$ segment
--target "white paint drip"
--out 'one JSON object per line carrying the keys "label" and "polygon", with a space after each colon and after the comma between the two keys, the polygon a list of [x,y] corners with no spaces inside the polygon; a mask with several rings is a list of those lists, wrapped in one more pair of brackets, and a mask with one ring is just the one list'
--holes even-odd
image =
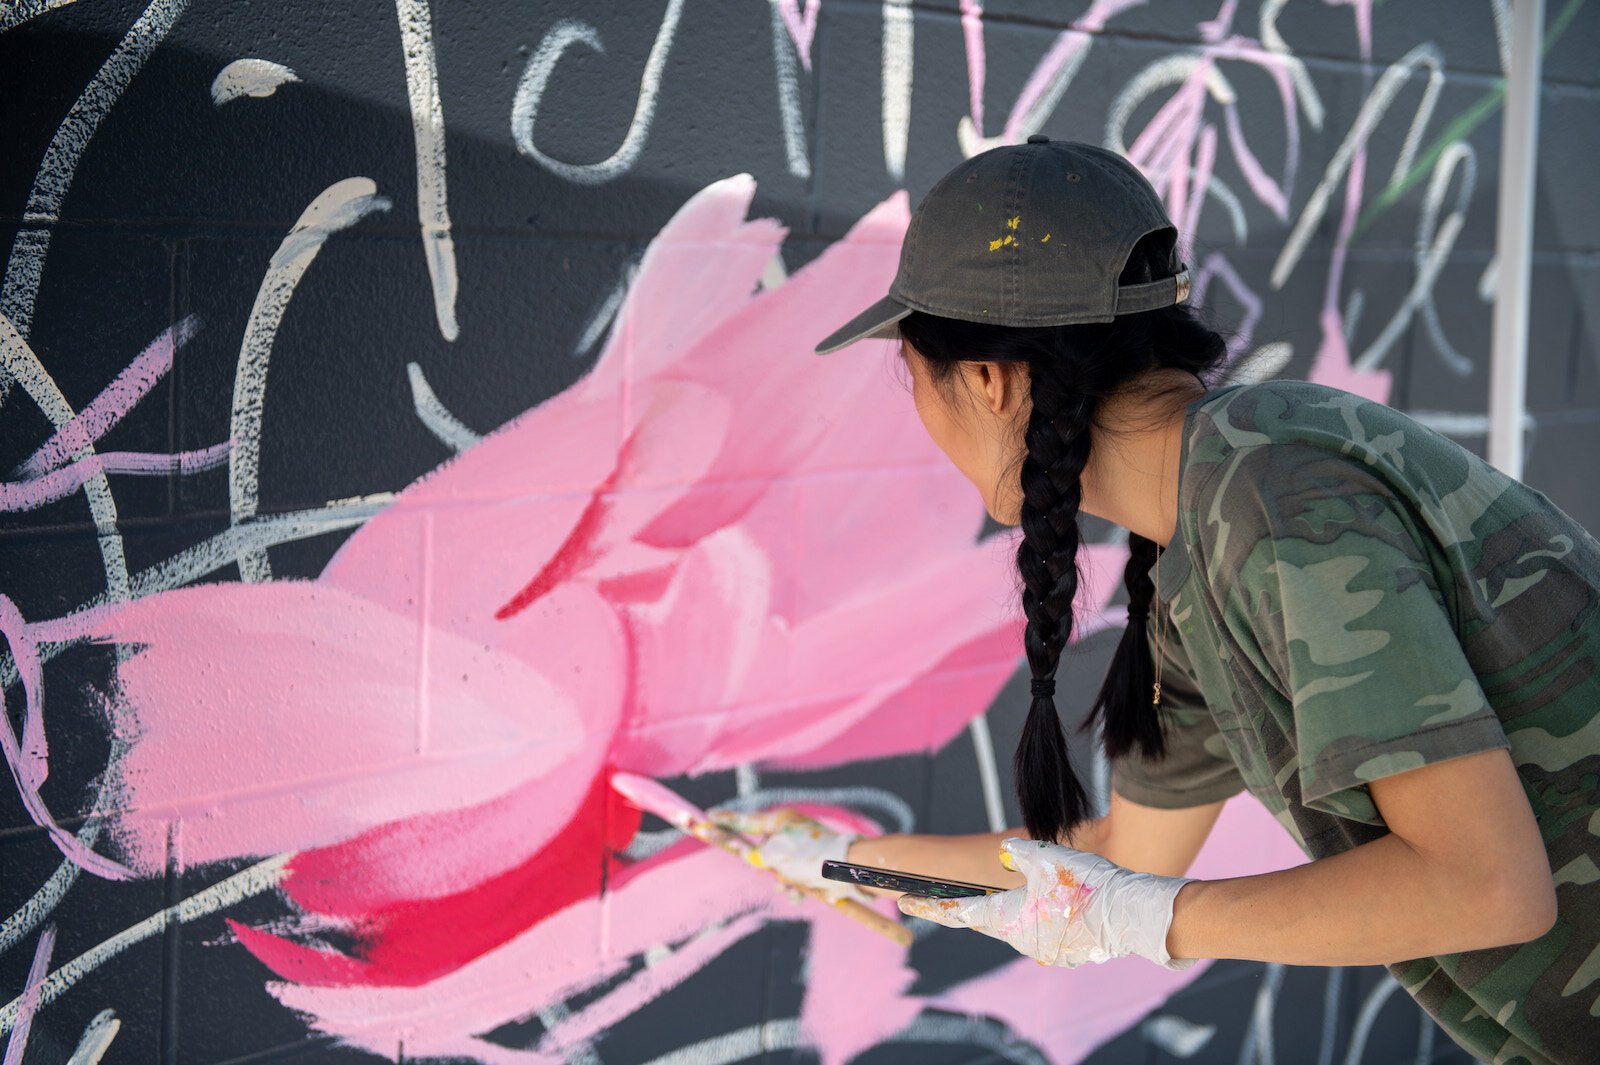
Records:
{"label": "white paint drip", "polygon": [[209,89],[213,103],[217,107],[241,97],[264,98],[272,96],[281,85],[300,80],[293,70],[275,62],[258,58],[242,58],[227,64],[215,77]]}
{"label": "white paint drip", "polygon": [[1188,1058],[1193,1056],[1206,1046],[1218,1030],[1215,1025],[1201,1025],[1169,1013],[1149,1018],[1141,1027],[1141,1031],[1147,1040],[1175,1057]]}
{"label": "white paint drip", "polygon": [[563,19],[551,29],[529,61],[515,94],[511,119],[512,133],[518,149],[557,175],[579,184],[599,185],[619,177],[632,167],[643,145],[653,118],[660,82],[683,7],[683,0],[670,0],[644,68],[634,114],[622,143],[610,157],[595,164],[570,164],[542,153],[534,143],[533,133],[539,105],[553,71],[568,48],[581,42],[599,54],[605,52],[597,29],[576,19]]}
{"label": "white paint drip", "polygon": [[59,220],[59,213],[83,153],[101,121],[187,6],[188,0],[154,0],[132,26],[75,101],[50,142],[36,174],[0,288],[0,311],[14,324],[18,333],[25,337],[29,334],[34,306],[51,237],[49,227]]}
{"label": "white paint drip", "polygon": [[75,3],[77,0],[15,0],[0,10],[0,33],[24,23],[49,11]]}
{"label": "white paint drip", "polygon": [[[0,375],[17,381],[58,430],[70,423],[76,414],[25,339],[5,314],[0,313]],[[113,599],[126,599],[128,590],[128,574],[122,538],[117,526],[118,513],[106,474],[99,471],[82,485],[97,533],[97,539],[105,570],[108,592]],[[77,457],[82,457],[95,453],[92,444],[85,447]]]}
{"label": "white paint drip", "polygon": [[741,763],[735,767],[735,785],[736,795],[742,798],[748,797],[756,793],[759,789],[759,777],[752,763]]}
{"label": "white paint drip", "polygon": [[416,157],[418,216],[440,334],[449,342],[460,336],[456,313],[458,278],[447,198],[445,129],[428,0],[395,0],[402,41]]}
{"label": "white paint drip", "polygon": [[[1386,69],[1363,105],[1349,131],[1325,169],[1324,177],[1312,193],[1283,246],[1271,272],[1270,284],[1280,290],[1302,255],[1311,235],[1326,213],[1334,190],[1347,171],[1358,148],[1366,143],[1374,127],[1383,116],[1415,68],[1425,65],[1429,70],[1429,83],[1412,121],[1412,127],[1406,138],[1407,151],[1413,153],[1422,130],[1426,128],[1443,78],[1442,58],[1434,44],[1424,41]],[[1404,169],[1397,164],[1391,184],[1404,177]],[[1402,158],[1409,166],[1410,156],[1403,151]]]}
{"label": "white paint drip", "polygon": [[883,30],[882,59],[882,125],[884,158],[887,172],[896,183],[904,183],[912,94],[914,55],[914,28],[910,0],[884,0],[882,8]]}
{"label": "white paint drip", "polygon": [[996,832],[1002,831],[1007,827],[1001,795],[996,757],[991,733],[986,713],[980,713],[969,721],[968,730],[973,743],[984,808],[989,829]]}
{"label": "white paint drip", "polygon": [[573,350],[573,356],[578,357],[591,350],[605,332],[620,308],[637,274],[638,263],[634,262],[628,265],[621,278],[585,325]]}
{"label": "white paint drip", "polygon": [[[372,211],[389,209],[390,201],[376,194],[375,182],[365,177],[349,177],[328,187],[304,211],[273,256],[250,313],[238,357],[229,434],[235,445],[229,454],[230,509],[233,525],[255,516],[258,503],[260,438],[268,363],[275,336],[296,287],[330,234],[348,227]],[[237,560],[243,581],[270,580],[270,567],[264,550],[241,552]]]}
{"label": "white paint drip", "polygon": [[1294,352],[1292,344],[1284,341],[1275,341],[1263,344],[1254,351],[1242,357],[1228,370],[1227,379],[1228,384],[1254,384],[1271,379],[1279,375],[1292,359]]}
{"label": "white paint drip", "polygon": [[1344,1060],[1346,1065],[1358,1065],[1363,1059],[1367,1042],[1379,1013],[1388,1000],[1401,986],[1392,976],[1385,975],[1368,995],[1358,1014]]}
{"label": "white paint drip", "polygon": [[1265,969],[1262,985],[1256,997],[1252,1014],[1252,1022],[1241,1045],[1237,1065],[1275,1065],[1274,1023],[1277,1000],[1287,968],[1280,963],[1269,963]]}
{"label": "white paint drip", "polygon": [[417,362],[407,363],[407,372],[414,405],[419,419],[439,440],[457,452],[465,450],[481,440],[482,436],[468,427],[449,411],[438,398],[425,379],[422,369]]}
{"label": "white paint drip", "polygon": [[811,175],[800,103],[798,74],[790,34],[780,7],[781,0],[769,0],[771,13],[774,68],[788,172],[795,177],[806,180]]}
{"label": "white paint drip", "polygon": [[[1280,57],[1290,75],[1298,102],[1312,127],[1320,132],[1325,118],[1324,106],[1304,64],[1293,52],[1277,28],[1276,20],[1289,0],[1264,0],[1259,15],[1260,40],[1267,50]],[[1292,179],[1285,181],[1286,194],[1292,183]]]}
{"label": "white paint drip", "polygon": [[[69,989],[84,976],[134,944],[162,933],[170,922],[182,923],[217,911],[274,888],[284,877],[291,854],[280,854],[253,865],[171,907],[167,908],[107,939],[51,973],[39,986],[38,1006],[47,1005]],[[18,1022],[22,1009],[20,996],[0,1008],[0,1033],[10,1031]]]}
{"label": "white paint drip", "polygon": [[650,1060],[646,1065],[729,1065],[762,1055],[767,1052],[793,1050],[801,1045],[799,1019],[784,1019],[764,1022],[684,1046]]}
{"label": "white paint drip", "polygon": [[788,278],[788,272],[780,250],[768,261],[759,279],[759,283],[763,290],[771,290],[780,287]]}
{"label": "white paint drip", "polygon": [[97,1065],[109,1048],[120,1029],[121,1023],[110,1009],[105,1009],[95,1016],[85,1030],[74,1053],[66,1065]]}
{"label": "white paint drip", "polygon": [[1326,982],[1324,992],[1323,1025],[1317,1065],[1331,1065],[1334,1049],[1338,1010],[1344,975],[1344,968],[1333,967],[1326,970]]}
{"label": "white paint drip", "polygon": [[[1351,363],[1355,370],[1373,370],[1404,334],[1415,312],[1422,311],[1425,326],[1437,351],[1458,375],[1470,374],[1472,361],[1457,352],[1444,335],[1433,298],[1436,282],[1461,230],[1476,182],[1476,155],[1470,145],[1460,141],[1449,144],[1435,164],[1419,217],[1418,230],[1413,256],[1417,271],[1411,290],[1390,321],[1368,348]],[[1451,178],[1458,167],[1462,173],[1454,209],[1434,231]]]}
{"label": "white paint drip", "polygon": [[830,788],[789,787],[764,789],[732,798],[721,804],[726,809],[740,811],[801,803],[836,805],[869,812],[876,811],[889,832],[912,832],[916,819],[910,805],[896,794],[885,789],[867,786],[845,786]]}

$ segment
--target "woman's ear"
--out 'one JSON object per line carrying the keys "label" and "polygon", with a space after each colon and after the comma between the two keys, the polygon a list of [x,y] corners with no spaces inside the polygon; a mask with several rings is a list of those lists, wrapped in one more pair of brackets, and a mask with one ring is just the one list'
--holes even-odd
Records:
{"label": "woman's ear", "polygon": [[987,361],[968,361],[961,364],[968,377],[968,383],[975,396],[995,415],[1009,416],[1019,408],[1026,391],[1026,379],[1018,364]]}

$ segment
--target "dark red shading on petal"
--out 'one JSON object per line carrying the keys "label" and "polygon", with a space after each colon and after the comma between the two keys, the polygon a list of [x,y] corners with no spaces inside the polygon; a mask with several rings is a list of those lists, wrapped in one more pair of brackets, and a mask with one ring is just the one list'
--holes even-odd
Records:
{"label": "dark red shading on petal", "polygon": [[[357,957],[304,946],[260,930],[240,930],[244,945],[280,977],[316,986],[417,986],[452,971],[510,939],[560,909],[600,891],[606,854],[628,844],[639,827],[642,814],[611,791],[609,768],[597,776],[570,822],[531,859],[514,869],[452,896],[395,904],[373,912],[360,926]],[[293,861],[285,889],[294,898]]]}

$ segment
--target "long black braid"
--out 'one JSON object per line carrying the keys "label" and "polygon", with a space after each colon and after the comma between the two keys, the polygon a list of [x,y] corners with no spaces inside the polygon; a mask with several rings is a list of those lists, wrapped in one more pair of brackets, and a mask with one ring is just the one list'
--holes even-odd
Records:
{"label": "long black braid", "polygon": [[1054,705],[1054,678],[1062,650],[1072,635],[1072,605],[1079,585],[1078,559],[1081,476],[1090,456],[1089,426],[1094,404],[1090,397],[1065,391],[1057,373],[1041,365],[1030,380],[1031,409],[1025,434],[1026,454],[1019,470],[1022,491],[1021,524],[1024,534],[1017,550],[1017,565],[1023,581],[1022,604],[1027,621],[1023,643],[1033,678],[1031,706],[1014,759],[1015,779],[1041,782],[1019,793],[1024,819],[1031,831],[1046,826],[1075,824],[1088,815],[1088,798],[1068,762],[1066,744]]}
{"label": "long black braid", "polygon": [[[1019,462],[1022,538],[1017,553],[1026,626],[1023,644],[1032,677],[1030,706],[1014,760],[1017,791],[1026,827],[1033,839],[1060,840],[1092,813],[1086,792],[1072,770],[1054,699],[1056,669],[1074,626],[1072,606],[1079,584],[1081,478],[1090,458],[1091,434],[1101,402],[1155,369],[1183,369],[1205,385],[1220,371],[1226,356],[1225,343],[1187,305],[1120,317],[1112,323],[1045,327],[1004,327],[914,313],[900,321],[900,333],[929,367],[936,382],[948,383],[960,361],[1019,362],[1028,368],[1030,407]],[[1148,572],[1160,548],[1151,540],[1130,534],[1130,558],[1123,576],[1129,599],[1129,621],[1084,728],[1103,721],[1103,747],[1112,758],[1135,750],[1159,758],[1164,748],[1160,718],[1151,698],[1154,671],[1146,636],[1146,621],[1155,589]],[[1136,248],[1120,280],[1128,284],[1171,274],[1171,241],[1155,240]]]}

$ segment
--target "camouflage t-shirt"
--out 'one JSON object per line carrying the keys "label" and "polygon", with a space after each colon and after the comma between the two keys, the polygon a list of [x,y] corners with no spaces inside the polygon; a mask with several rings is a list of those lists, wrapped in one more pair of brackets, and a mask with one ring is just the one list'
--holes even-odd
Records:
{"label": "camouflage t-shirt", "polygon": [[1170,617],[1162,689],[1170,755],[1160,762],[1118,759],[1111,778],[1118,793],[1140,804],[1173,809],[1213,802],[1248,787],[1313,859],[1342,852],[1387,833],[1366,785],[1374,779],[1479,751],[1508,747],[1541,829],[1556,886],[1559,919],[1549,933],[1530,943],[1393,963],[1389,971],[1460,1044],[1487,1062],[1600,1063],[1600,543],[1546,498],[1390,407],[1307,382],[1272,381],[1217,390],[1190,405],[1184,431],[1177,532],[1162,558],[1160,591]]}

